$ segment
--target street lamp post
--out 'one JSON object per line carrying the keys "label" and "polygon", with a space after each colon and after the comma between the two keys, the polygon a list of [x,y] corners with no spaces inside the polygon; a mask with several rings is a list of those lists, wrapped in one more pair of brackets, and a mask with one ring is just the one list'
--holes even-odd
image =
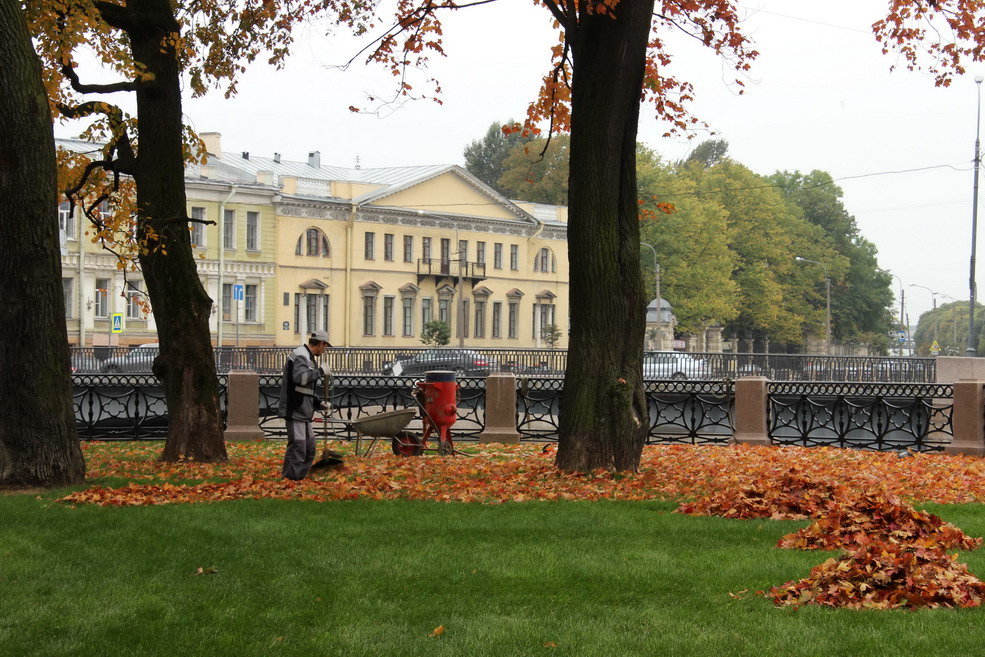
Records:
{"label": "street lamp post", "polygon": [[941,294],[925,286],[914,284],[910,284],[910,287],[917,287],[929,291],[932,295],[932,310],[934,313],[934,322],[933,339],[936,344],[938,339],[939,325],[939,318],[936,312],[937,308],[937,304],[936,297]]}
{"label": "street lamp post", "polygon": [[640,242],[640,244],[649,248],[653,252],[654,262],[655,292],[657,304],[657,322],[661,321],[660,313],[661,311],[660,302],[661,298],[660,281],[660,266],[658,260],[656,251],[654,247],[648,243],[644,242]]}
{"label": "street lamp post", "polygon": [[826,286],[826,354],[831,356],[831,342],[832,338],[831,325],[831,287],[830,278],[827,267],[823,263],[798,256],[794,260],[801,262],[805,262],[819,265],[824,269]]}
{"label": "street lamp post", "polygon": [[976,243],[979,180],[980,154],[980,117],[982,76],[977,76],[975,80],[977,91],[976,131],[974,162],[973,187],[972,227],[971,246],[969,289],[970,289],[969,312],[969,330],[966,351],[966,356],[976,357],[974,329],[974,318],[976,295]]}

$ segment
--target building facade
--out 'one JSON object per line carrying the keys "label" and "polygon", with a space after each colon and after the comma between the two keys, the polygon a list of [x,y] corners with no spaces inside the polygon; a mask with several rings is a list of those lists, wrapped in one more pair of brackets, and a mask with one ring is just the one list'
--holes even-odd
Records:
{"label": "building facade", "polygon": [[[420,347],[423,327],[430,320],[443,320],[451,329],[451,346],[515,348],[546,347],[545,328],[560,328],[559,348],[567,346],[568,322],[566,208],[509,201],[457,165],[365,169],[323,166],[318,152],[310,153],[305,163],[223,151],[219,133],[204,133],[209,156],[206,164],[187,167],[186,180],[189,216],[216,224],[191,224],[200,275],[215,303],[211,326],[217,346],[294,346],[315,328],[327,330],[334,346]],[[70,343],[86,345],[131,345],[156,341],[153,314],[144,315],[134,298],[144,293],[140,272],[118,272],[115,257],[87,238],[84,220],[60,209],[63,238],[63,272]],[[111,332],[113,313],[124,314],[123,332]],[[92,150],[91,143],[61,141],[63,147]]]}

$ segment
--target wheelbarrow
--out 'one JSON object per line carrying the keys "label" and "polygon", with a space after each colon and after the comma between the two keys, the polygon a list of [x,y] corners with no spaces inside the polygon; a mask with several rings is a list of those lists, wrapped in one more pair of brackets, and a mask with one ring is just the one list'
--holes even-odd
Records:
{"label": "wheelbarrow", "polygon": [[[417,414],[417,410],[413,408],[404,408],[355,419],[347,422],[356,433],[355,452],[356,456],[361,455],[365,456],[370,454],[379,439],[394,439],[405,433],[404,429]],[[364,438],[371,440],[368,447],[362,452],[362,442]]]}

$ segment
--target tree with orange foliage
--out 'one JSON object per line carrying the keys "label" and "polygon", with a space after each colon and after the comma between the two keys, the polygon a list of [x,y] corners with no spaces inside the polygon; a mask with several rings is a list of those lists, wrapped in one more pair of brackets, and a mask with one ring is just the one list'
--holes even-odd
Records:
{"label": "tree with orange foliage", "polygon": [[56,171],[51,117],[40,75],[40,68],[18,0],[0,0],[0,115],[7,117],[0,124],[0,196],[4,199],[0,220],[5,247],[0,263],[0,326],[4,330],[0,345],[0,488],[61,486],[79,483],[84,479],[85,466],[76,430],[73,400],[69,378],[70,364],[65,332],[65,311],[60,270],[58,230],[55,219]]}
{"label": "tree with orange foliage", "polygon": [[[218,385],[208,323],[213,304],[198,277],[188,226],[195,220],[187,216],[183,165],[200,150],[200,143],[183,126],[181,77],[186,74],[194,95],[224,85],[227,95],[235,93],[237,75],[260,54],[266,53],[273,64],[280,64],[289,52],[293,25],[316,12],[332,12],[358,29],[357,13],[364,3],[354,0],[290,0],[253,2],[245,0],[21,0],[42,59],[49,98],[58,118],[92,120],[82,136],[104,142],[96,159],[65,158],[63,171],[75,177],[63,183],[70,200],[81,204],[94,227],[96,239],[119,255],[121,269],[139,261],[157,322],[160,350],[152,370],[162,382],[169,414],[169,429],[162,460],[225,461],[226,455],[218,403]],[[81,48],[91,49],[121,80],[110,84],[88,84],[80,80],[74,54]],[[83,100],[90,94],[134,93],[136,99],[137,117],[128,117],[119,106],[100,100]],[[103,200],[112,200],[116,210],[108,215],[97,210]]]}
{"label": "tree with orange foliage", "polygon": [[[650,421],[642,386],[641,365],[645,302],[639,272],[639,237],[635,161],[637,125],[641,100],[651,103],[657,117],[668,122],[671,132],[685,132],[699,122],[689,110],[693,86],[672,73],[673,54],[664,38],[671,31],[683,31],[730,62],[740,78],[758,54],[740,28],[739,0],[534,0],[548,10],[561,35],[552,50],[553,62],[536,100],[530,106],[525,124],[513,128],[537,135],[546,124],[547,135],[570,130],[569,218],[568,227],[570,272],[571,325],[557,464],[565,470],[636,470]],[[892,0],[886,17],[871,27],[884,52],[900,52],[907,68],[916,69],[925,55],[937,85],[948,85],[967,60],[980,61],[985,53],[984,9],[978,0]],[[403,74],[411,67],[426,65],[428,50],[442,54],[440,12],[488,3],[495,0],[400,0],[393,27],[381,37],[368,59],[383,63],[401,78],[399,94],[409,97],[413,93]]]}

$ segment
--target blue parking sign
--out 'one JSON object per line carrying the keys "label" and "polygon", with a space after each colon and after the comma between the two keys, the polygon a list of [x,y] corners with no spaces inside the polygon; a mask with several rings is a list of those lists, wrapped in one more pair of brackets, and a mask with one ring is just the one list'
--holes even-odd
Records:
{"label": "blue parking sign", "polygon": [[244,289],[244,285],[240,284],[233,284],[233,300],[238,301],[244,300],[245,296]]}

